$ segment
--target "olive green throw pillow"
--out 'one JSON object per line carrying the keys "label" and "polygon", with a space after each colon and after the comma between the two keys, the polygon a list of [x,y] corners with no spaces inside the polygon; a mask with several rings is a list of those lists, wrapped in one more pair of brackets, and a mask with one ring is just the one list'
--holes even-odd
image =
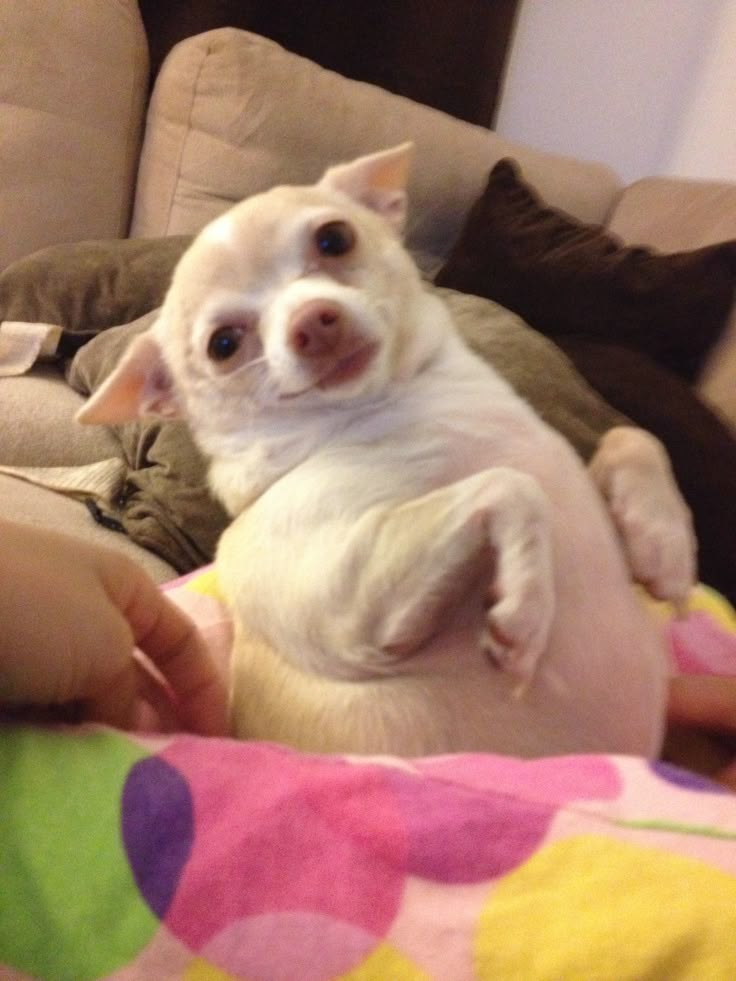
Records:
{"label": "olive green throw pillow", "polygon": [[132,321],[161,305],[176,263],[191,241],[191,236],[174,236],[169,238],[102,240],[50,246],[14,262],[0,274],[0,321],[52,324],[62,327],[57,354],[67,358],[103,329]]}

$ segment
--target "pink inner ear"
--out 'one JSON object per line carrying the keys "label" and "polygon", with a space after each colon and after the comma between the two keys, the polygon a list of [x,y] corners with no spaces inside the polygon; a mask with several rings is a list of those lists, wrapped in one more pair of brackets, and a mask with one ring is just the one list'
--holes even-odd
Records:
{"label": "pink inner ear", "polygon": [[352,162],[330,168],[320,182],[323,186],[339,190],[380,214],[393,226],[400,230],[404,223],[406,211],[406,192],[413,147],[409,142],[392,149],[362,157]]}
{"label": "pink inner ear", "polygon": [[174,393],[173,382],[157,340],[148,331],[133,340],[118,365],[77,414],[78,422],[93,424],[117,424],[133,420],[145,415],[157,415],[167,418],[172,418],[179,414],[179,405]]}
{"label": "pink inner ear", "polygon": [[407,187],[413,152],[413,146],[408,142],[386,151],[362,158],[355,162],[355,166],[359,167],[363,164],[368,174],[368,181],[373,187],[385,191],[404,191]]}
{"label": "pink inner ear", "polygon": [[174,418],[181,415],[180,405],[175,395],[173,381],[167,366],[161,360],[145,379],[143,389],[139,396],[139,415],[156,415],[166,418]]}
{"label": "pink inner ear", "polygon": [[407,211],[407,197],[405,192],[401,190],[370,189],[362,196],[362,202],[373,210],[380,214],[399,232],[403,230],[405,224]]}

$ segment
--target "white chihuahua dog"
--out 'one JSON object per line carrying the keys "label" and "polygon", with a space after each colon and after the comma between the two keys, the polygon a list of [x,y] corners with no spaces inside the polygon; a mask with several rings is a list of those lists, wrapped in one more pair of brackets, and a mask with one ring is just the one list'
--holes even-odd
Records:
{"label": "white chihuahua dog", "polygon": [[[115,422],[144,413],[185,416],[210,463],[211,486],[234,517],[217,550],[218,575],[236,621],[232,671],[232,719],[237,735],[284,741],[303,749],[412,755],[465,750],[533,755],[595,751],[656,754],[662,740],[667,692],[664,637],[634,592],[623,551],[596,484],[565,440],[541,421],[499,376],[460,341],[444,304],[426,289],[399,237],[405,221],[409,144],[330,169],[314,187],[280,187],[246,200],[205,228],[179,263],[158,321],[132,345],[114,374],[82,410],[81,421]],[[594,462],[594,477],[609,498],[636,574],[661,595],[680,600],[693,580],[692,545],[686,513],[656,441],[632,429],[614,431]]]}

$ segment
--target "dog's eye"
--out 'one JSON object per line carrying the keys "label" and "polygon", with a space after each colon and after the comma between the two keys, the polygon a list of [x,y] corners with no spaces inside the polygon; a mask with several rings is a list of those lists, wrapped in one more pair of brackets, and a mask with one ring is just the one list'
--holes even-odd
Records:
{"label": "dog's eye", "polygon": [[356,238],[354,230],[347,222],[336,220],[324,224],[317,229],[314,236],[314,240],[320,254],[327,257],[341,257],[351,251],[355,244]]}
{"label": "dog's eye", "polygon": [[239,350],[245,333],[245,327],[234,325],[226,324],[219,327],[212,333],[208,343],[207,352],[210,359],[217,362],[227,361]]}

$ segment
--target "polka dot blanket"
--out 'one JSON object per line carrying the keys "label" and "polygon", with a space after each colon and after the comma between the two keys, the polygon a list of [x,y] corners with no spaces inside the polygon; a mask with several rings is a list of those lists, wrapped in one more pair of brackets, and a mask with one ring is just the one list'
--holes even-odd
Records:
{"label": "polka dot blanket", "polygon": [[[412,760],[307,755],[275,745],[172,735],[132,735],[96,726],[60,730],[6,725],[0,732],[0,979],[156,981],[329,981],[424,981],[574,979],[736,979],[736,796],[683,770],[628,757],[594,755],[527,761],[488,755],[458,755]],[[669,625],[674,657],[683,670],[736,672],[736,619],[725,601],[701,587],[695,592],[688,618]],[[195,616],[213,645],[225,645],[229,628],[209,572],[177,584],[170,595]]]}

